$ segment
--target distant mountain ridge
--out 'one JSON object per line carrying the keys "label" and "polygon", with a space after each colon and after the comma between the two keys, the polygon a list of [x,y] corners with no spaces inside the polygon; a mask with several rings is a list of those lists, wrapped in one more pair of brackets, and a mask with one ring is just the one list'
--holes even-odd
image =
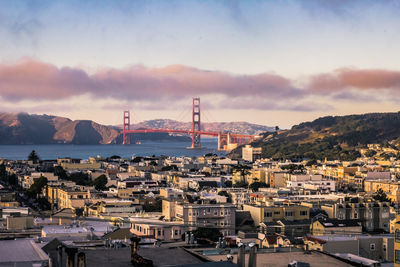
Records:
{"label": "distant mountain ridge", "polygon": [[[120,132],[120,127],[102,125],[90,120],[73,120],[63,117],[48,115],[40,115],[24,113],[0,113],[0,144],[58,144],[62,143],[69,144],[119,144],[123,141]],[[217,131],[228,131],[254,134],[265,131],[268,127],[241,122],[237,123],[225,123],[203,124],[204,130]],[[191,129],[191,124],[168,120],[160,120],[147,121],[134,125],[130,129],[147,128],[186,129]],[[189,141],[191,137],[185,136],[172,136],[167,133],[148,133],[144,134],[130,134],[131,143],[143,140],[160,140]]]}
{"label": "distant mountain ridge", "polygon": [[[207,131],[226,132],[246,134],[252,135],[256,135],[264,132],[271,131],[275,128],[246,122],[215,122],[209,123],[205,122],[201,123],[201,124],[202,130]],[[175,120],[165,119],[156,119],[154,120],[149,120],[141,122],[140,123],[131,125],[132,129],[150,128],[159,129],[184,130],[191,130],[192,126],[191,122],[180,122]]]}
{"label": "distant mountain ridge", "polygon": [[[399,149],[400,147],[400,112],[395,113],[372,113],[360,115],[334,116],[321,117],[311,122],[305,122],[294,126],[289,130],[264,133],[263,138],[253,141],[251,146],[258,147],[262,147],[262,153],[264,157],[270,157],[278,159],[309,159],[313,158],[322,160],[326,158],[332,160],[338,159],[343,160],[354,160],[360,156],[359,149],[365,148],[367,144],[384,144]],[[241,154],[241,147],[231,153],[233,157]]]}
{"label": "distant mountain ridge", "polygon": [[0,113],[0,144],[53,144],[60,143],[83,144],[109,144],[115,142],[119,135],[118,129],[109,126],[105,126],[89,120],[79,120],[73,121],[67,118],[48,115],[39,115],[23,113]]}

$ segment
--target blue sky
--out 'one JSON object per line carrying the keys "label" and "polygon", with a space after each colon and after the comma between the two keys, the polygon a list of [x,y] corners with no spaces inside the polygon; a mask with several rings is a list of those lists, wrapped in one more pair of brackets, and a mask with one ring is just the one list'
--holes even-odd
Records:
{"label": "blue sky", "polygon": [[[199,85],[198,94],[217,121],[245,120],[263,124],[287,127],[299,122],[330,114],[345,114],[384,111],[397,111],[397,73],[400,69],[400,1],[346,1],[342,0],[268,1],[158,1],[22,1],[0,0],[0,64],[6,69],[26,59],[60,68],[80,69],[90,76],[106,70],[126,70],[135,66],[141,66],[158,80],[158,73],[153,69],[162,69],[171,65],[182,65],[196,70],[222,73],[234,78],[246,76],[255,79],[254,75],[264,74],[277,75],[291,81],[288,87],[306,91],[305,95],[299,99],[295,92],[293,98],[285,98],[275,91],[283,88],[273,86],[265,93],[252,95],[236,94],[232,99],[226,89],[213,92]],[[68,116],[74,119],[90,119],[109,124],[119,123],[121,115],[119,108],[128,108],[136,113],[137,120],[167,117],[173,119],[190,104],[191,95],[182,93],[182,97],[163,95],[138,99],[133,96],[125,100],[115,96],[114,92],[102,89],[100,98],[92,87],[83,94],[69,94],[60,100],[43,98],[9,97],[6,89],[2,89],[0,79],[0,96],[4,101],[4,111],[18,111],[16,106],[33,113],[47,113]],[[330,90],[316,93],[315,86],[310,86],[309,80],[320,75],[339,75],[337,70],[344,68],[362,70],[379,70],[376,79],[382,81],[381,73],[393,72],[395,77],[389,85],[385,83],[366,87],[358,84],[342,82],[339,92]],[[183,91],[190,78],[178,79]],[[174,102],[175,109],[165,103],[165,98]],[[255,108],[245,104],[254,101]],[[209,86],[222,86],[220,81]],[[41,90],[40,84],[31,90]],[[226,79],[218,75],[212,79]],[[248,84],[240,88],[246,91]],[[146,84],[147,90],[153,90]],[[221,83],[225,86],[232,83]],[[234,108],[243,105],[240,109]]]}

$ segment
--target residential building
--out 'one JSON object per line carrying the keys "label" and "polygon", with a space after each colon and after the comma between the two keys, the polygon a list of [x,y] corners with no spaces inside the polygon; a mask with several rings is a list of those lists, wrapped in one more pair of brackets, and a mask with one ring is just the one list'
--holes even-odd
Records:
{"label": "residential building", "polygon": [[164,199],[162,206],[163,216],[168,220],[182,222],[186,225],[194,228],[199,227],[211,227],[219,229],[223,235],[231,235],[235,233],[235,212],[236,208],[235,205],[225,203],[215,204],[200,204],[177,202]]}
{"label": "residential building", "polygon": [[250,145],[246,145],[246,146],[242,148],[242,159],[247,160],[245,161],[253,162],[258,159],[261,159],[262,152],[262,148],[260,147],[255,148]]}
{"label": "residential building", "polygon": [[304,238],[304,244],[311,250],[316,250],[332,254],[341,253],[348,253],[374,260],[392,262],[394,261],[394,240],[393,235],[326,235],[322,236],[309,236]]}
{"label": "residential building", "polygon": [[338,203],[321,205],[321,209],[323,210],[328,214],[329,218],[337,219],[342,220],[351,220],[355,219],[360,221],[363,228],[367,231],[372,231],[383,230],[390,233],[390,207],[389,203],[385,202],[380,202],[369,200],[369,201],[358,198],[348,198],[344,201],[341,199]]}
{"label": "residential building", "polygon": [[279,220],[289,220],[287,221],[304,220],[309,219],[309,207],[304,206],[300,205],[277,205],[271,206],[257,205],[253,205],[245,204],[242,209],[250,212],[253,220],[254,220],[256,226],[260,225],[260,223],[265,222],[271,222]]}

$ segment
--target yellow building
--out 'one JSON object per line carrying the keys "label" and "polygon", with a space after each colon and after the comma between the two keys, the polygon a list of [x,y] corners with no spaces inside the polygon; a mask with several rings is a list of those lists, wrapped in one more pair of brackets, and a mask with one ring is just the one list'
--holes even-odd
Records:
{"label": "yellow building", "polygon": [[309,219],[309,212],[310,208],[305,206],[299,205],[290,205],[274,206],[270,206],[250,205],[246,204],[242,206],[244,211],[249,211],[254,222],[257,227],[261,222],[270,222],[280,220],[289,220],[287,221],[304,220]]}
{"label": "yellow building", "polygon": [[247,182],[249,184],[253,183],[254,182],[259,182],[268,183],[268,181],[266,181],[266,169],[260,168],[258,169],[252,169],[251,172],[250,176]]}
{"label": "yellow building", "polygon": [[362,232],[362,227],[360,223],[356,220],[344,220],[330,219],[326,219],[324,220],[317,220],[313,222],[310,226],[310,230],[312,235],[316,235],[339,234],[361,234]]}
{"label": "yellow building", "polygon": [[100,169],[101,167],[101,163],[96,162],[92,163],[68,163],[64,162],[60,165],[66,170],[83,170]]}
{"label": "yellow building", "polygon": [[400,267],[400,215],[396,215],[397,222],[395,224],[395,232],[394,249],[394,267]]}
{"label": "yellow building", "polygon": [[22,230],[32,228],[34,225],[34,220],[32,216],[8,216],[6,220],[7,230]]}
{"label": "yellow building", "polygon": [[364,191],[372,194],[381,189],[386,192],[388,198],[392,201],[396,203],[400,203],[400,184],[397,182],[386,181],[372,180],[365,180],[364,183]]}
{"label": "yellow building", "polygon": [[43,189],[45,196],[51,205],[57,206],[58,209],[71,208],[80,208],[84,206],[85,202],[90,199],[90,188],[83,186],[76,186],[66,187],[55,185],[49,185]]}

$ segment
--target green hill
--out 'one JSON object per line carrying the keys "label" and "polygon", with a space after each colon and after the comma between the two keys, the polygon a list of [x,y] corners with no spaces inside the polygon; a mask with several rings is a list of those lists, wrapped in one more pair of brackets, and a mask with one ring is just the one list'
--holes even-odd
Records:
{"label": "green hill", "polygon": [[[335,116],[322,117],[311,122],[305,122],[294,126],[289,130],[264,133],[262,138],[254,141],[252,145],[256,147],[262,147],[263,156],[282,159],[294,159],[294,160],[311,158],[320,159],[328,159],[353,160],[360,156],[358,149],[372,143],[385,144],[389,146],[398,146],[400,138],[400,112],[396,113],[373,113],[361,115]],[[231,155],[237,155],[241,153],[241,148],[236,149]]]}

